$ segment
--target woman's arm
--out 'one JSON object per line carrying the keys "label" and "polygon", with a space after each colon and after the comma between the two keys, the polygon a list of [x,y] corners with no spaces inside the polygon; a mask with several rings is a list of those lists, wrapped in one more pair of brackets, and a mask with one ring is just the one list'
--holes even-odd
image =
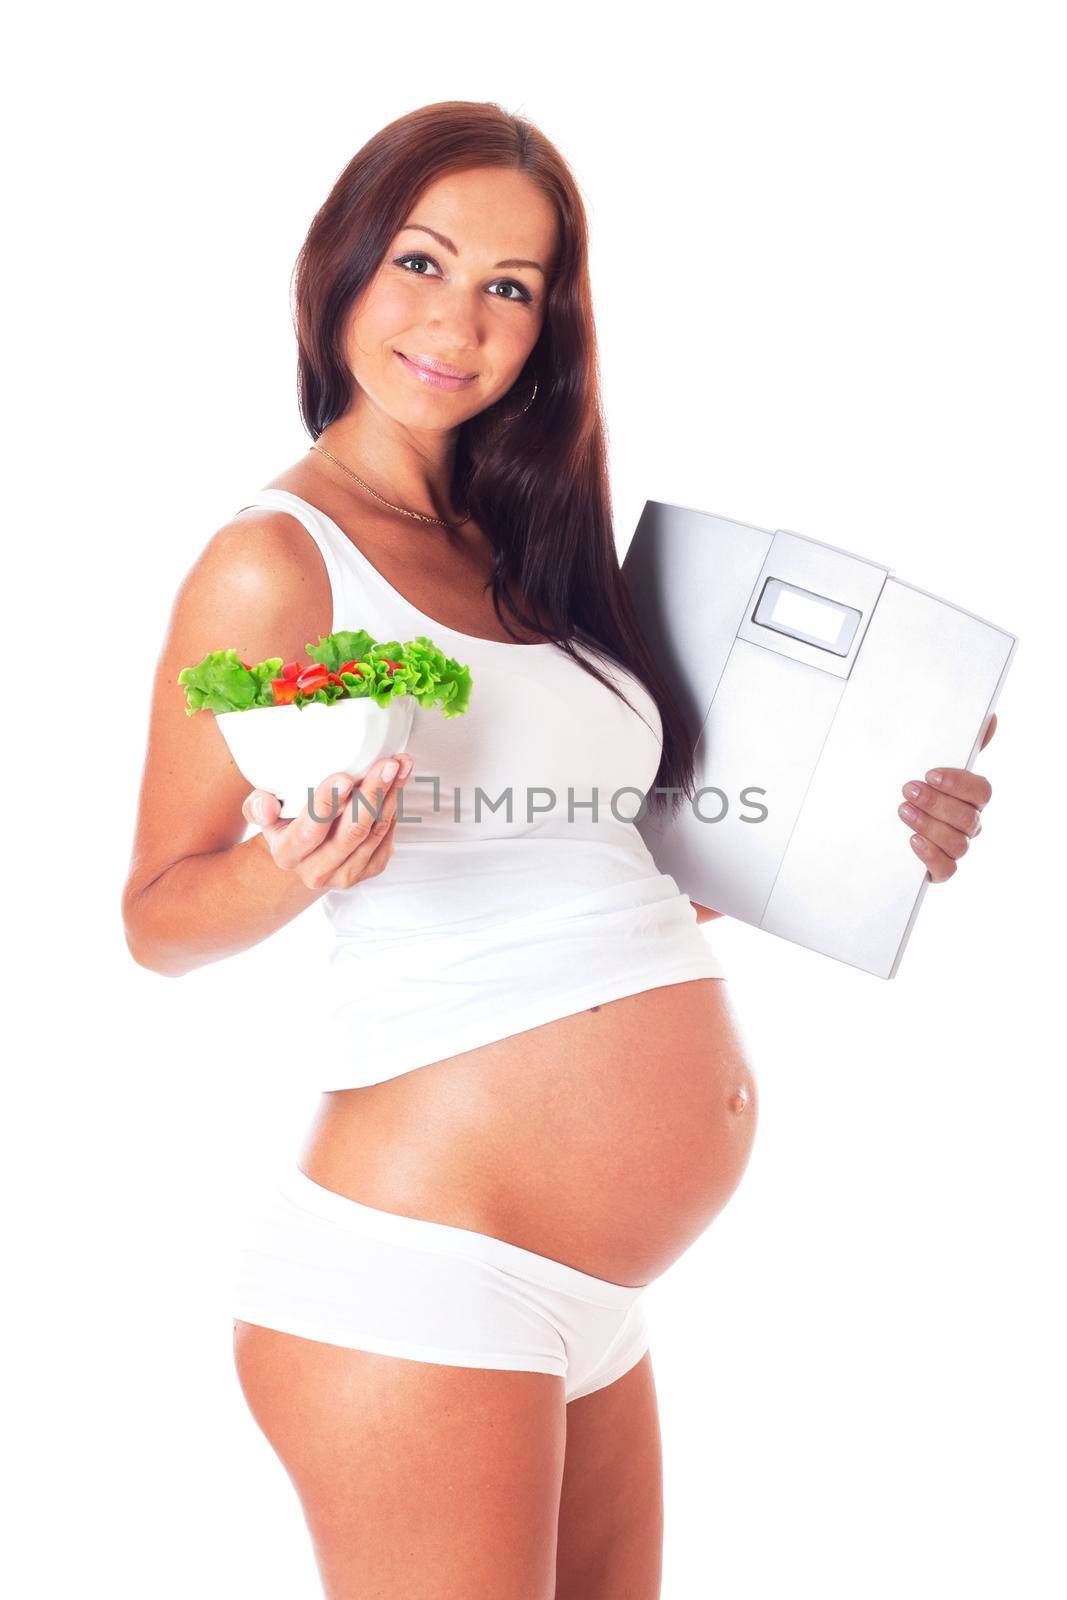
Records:
{"label": "woman's arm", "polygon": [[172,977],[249,948],[292,920],[325,892],[309,888],[295,872],[280,870],[262,833],[244,839],[247,825],[241,806],[251,787],[236,767],[212,713],[186,714],[186,698],[177,681],[180,668],[197,663],[209,651],[233,647],[244,660],[302,657],[307,643],[330,631],[331,592],[323,562],[305,532],[282,512],[262,512],[235,518],[215,534],[180,586],[156,669],[133,849],[122,897],[122,913],[129,952],[140,965]]}

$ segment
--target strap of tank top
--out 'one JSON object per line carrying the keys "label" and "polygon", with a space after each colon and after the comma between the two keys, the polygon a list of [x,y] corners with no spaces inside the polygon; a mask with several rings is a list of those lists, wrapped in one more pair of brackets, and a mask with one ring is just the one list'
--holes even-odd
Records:
{"label": "strap of tank top", "polygon": [[345,551],[338,546],[338,534],[315,509],[290,491],[266,488],[256,490],[252,499],[239,510],[263,507],[286,512],[301,523],[317,545],[324,562],[330,583],[332,607],[331,632],[345,625],[342,619],[344,589]]}

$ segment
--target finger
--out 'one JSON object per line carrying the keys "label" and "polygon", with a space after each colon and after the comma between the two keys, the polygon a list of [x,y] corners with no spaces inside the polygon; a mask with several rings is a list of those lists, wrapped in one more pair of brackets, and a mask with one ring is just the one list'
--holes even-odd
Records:
{"label": "finger", "polygon": [[336,841],[339,850],[350,854],[366,844],[370,853],[387,834],[396,818],[401,792],[412,768],[401,760],[398,772],[384,785],[378,784],[366,798],[358,800],[353,796],[354,804],[347,809],[344,826],[338,833]]}
{"label": "finger", "polygon": [[403,777],[395,773],[391,780],[384,780],[384,772],[395,758],[387,758],[375,765],[358,786],[354,786],[347,802],[342,804],[333,830],[322,841],[314,853],[317,881],[326,882],[355,854],[357,867],[365,863],[382,837],[386,834],[397,804]]}
{"label": "finger", "polygon": [[993,736],[997,725],[997,717],[994,712],[979,749],[983,750]]}
{"label": "finger", "polygon": [[242,814],[251,825],[260,826],[263,820],[273,820],[273,813],[269,810],[264,817],[257,814],[257,809],[267,807],[271,801],[276,801],[277,797],[264,790],[253,788],[246,796],[242,804]]}
{"label": "finger", "polygon": [[980,827],[980,813],[976,806],[934,787],[914,781],[902,786],[904,800],[898,809],[903,819],[910,824],[917,825],[922,818],[933,818],[970,837],[975,837]]}
{"label": "finger", "polygon": [[966,833],[921,812],[916,814],[916,820],[911,822],[901,813],[903,821],[912,828],[913,834],[931,842],[949,858],[956,862],[968,851],[970,840]]}
{"label": "finger", "polygon": [[992,787],[985,777],[967,770],[946,767],[930,769],[925,775],[927,784],[938,793],[952,796],[981,810],[988,803],[992,795]]}
{"label": "finger", "polygon": [[242,805],[242,813],[252,825],[258,827],[268,840],[282,836],[290,824],[290,819],[281,819],[281,800],[271,792],[259,789],[252,789]]}
{"label": "finger", "polygon": [[289,821],[284,834],[277,834],[271,841],[276,862],[289,871],[304,861],[325,840],[341,812],[355,781],[346,773],[337,771],[324,779],[311,791],[299,815]]}
{"label": "finger", "polygon": [[911,835],[910,844],[915,854],[925,863],[932,882],[942,882],[953,876],[957,869],[955,860],[944,853],[935,843],[921,835]]}
{"label": "finger", "polygon": [[398,817],[395,809],[382,834],[370,832],[363,842],[336,870],[328,882],[327,887],[348,888],[359,882],[378,875],[385,870],[392,855]]}

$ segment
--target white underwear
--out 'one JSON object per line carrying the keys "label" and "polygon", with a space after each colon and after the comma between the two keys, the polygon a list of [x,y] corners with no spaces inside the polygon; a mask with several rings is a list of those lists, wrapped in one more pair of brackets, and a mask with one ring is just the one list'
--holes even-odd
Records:
{"label": "white underwear", "polygon": [[566,1403],[618,1380],[643,1357],[649,1342],[640,1286],[618,1285],[487,1234],[372,1208],[317,1184],[295,1165],[286,1168],[267,1202],[242,1216],[234,1243],[232,1311],[235,1318],[316,1341],[437,1364],[540,1372],[562,1376]]}

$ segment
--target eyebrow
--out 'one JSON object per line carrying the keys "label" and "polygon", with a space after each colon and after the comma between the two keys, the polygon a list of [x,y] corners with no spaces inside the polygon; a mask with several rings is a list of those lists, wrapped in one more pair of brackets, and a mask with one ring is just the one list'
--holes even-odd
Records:
{"label": "eyebrow", "polygon": [[[456,246],[448,237],[425,225],[413,223],[404,225],[399,232],[415,230],[427,233],[454,255],[459,255]],[[543,277],[548,278],[545,270],[541,264],[536,261],[518,258],[511,258],[494,263],[495,267],[529,267],[539,271]]]}

